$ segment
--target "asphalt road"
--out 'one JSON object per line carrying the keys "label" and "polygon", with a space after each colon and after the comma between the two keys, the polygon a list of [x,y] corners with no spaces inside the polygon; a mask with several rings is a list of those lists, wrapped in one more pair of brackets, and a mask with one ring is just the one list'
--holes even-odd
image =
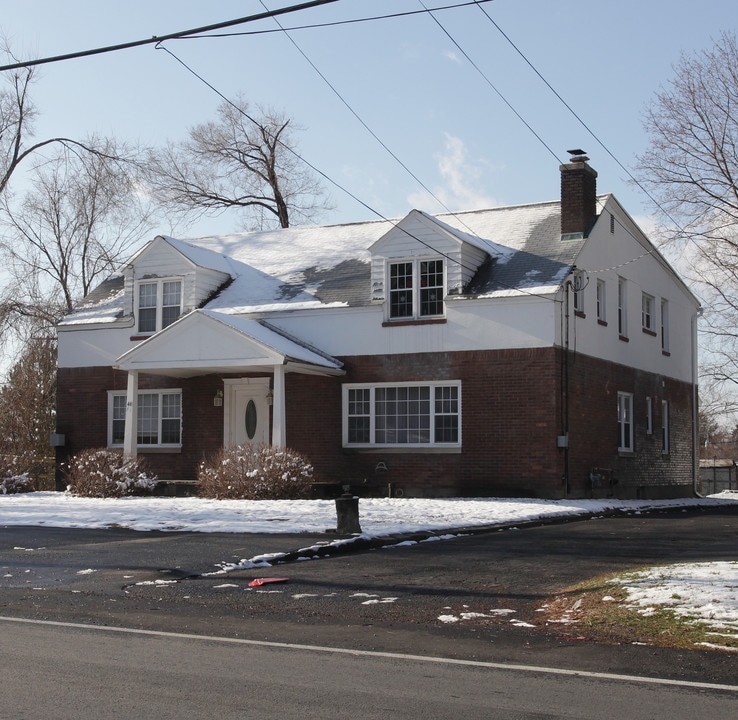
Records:
{"label": "asphalt road", "polygon": [[[0,616],[5,616],[255,640],[538,666],[738,685],[738,656],[734,653],[705,650],[684,650],[602,642],[566,627],[541,624],[538,610],[549,597],[582,580],[604,573],[648,564],[694,560],[735,560],[738,549],[738,509],[727,508],[595,519],[473,535],[234,572],[224,575],[210,575],[219,565],[270,552],[285,552],[326,540],[326,536],[252,535],[63,530],[50,528],[0,528]],[[265,575],[289,578],[286,583],[251,588],[248,581]],[[439,619],[446,614],[465,619],[450,624]]]}
{"label": "asphalt road", "polygon": [[333,650],[239,642],[209,637],[127,632],[0,620],[2,677],[0,718],[12,719],[98,720],[104,718],[283,718],[326,720],[332,718],[427,720],[463,717],[508,720],[577,719],[687,720],[735,717],[737,693],[706,686],[642,682],[630,679],[495,666],[477,662],[450,662],[443,659],[361,653],[341,653]]}

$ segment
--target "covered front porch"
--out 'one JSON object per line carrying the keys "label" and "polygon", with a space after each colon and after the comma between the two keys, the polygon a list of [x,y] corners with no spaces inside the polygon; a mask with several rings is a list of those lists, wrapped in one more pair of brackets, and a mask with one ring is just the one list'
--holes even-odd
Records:
{"label": "covered front porch", "polygon": [[285,377],[287,373],[326,376],[344,375],[341,362],[264,322],[205,310],[195,310],[119,357],[115,367],[127,374],[123,450],[126,457],[135,458],[141,450],[141,420],[139,416],[139,376],[144,374],[186,379],[202,376],[223,376],[211,397],[212,405],[223,409],[223,446],[250,443],[269,443],[280,447],[288,444],[286,429],[287,404]]}

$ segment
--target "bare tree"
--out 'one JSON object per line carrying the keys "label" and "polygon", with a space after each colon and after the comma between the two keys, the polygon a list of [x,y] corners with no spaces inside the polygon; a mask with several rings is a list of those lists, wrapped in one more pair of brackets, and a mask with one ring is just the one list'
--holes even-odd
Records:
{"label": "bare tree", "polygon": [[56,341],[52,336],[33,337],[27,342],[21,355],[11,369],[7,383],[0,386],[0,470],[11,468],[17,473],[28,472],[33,479],[50,472],[53,466],[49,437],[55,427],[56,359]]}
{"label": "bare tree", "polygon": [[710,352],[704,369],[712,379],[738,384],[738,180],[738,51],[735,34],[725,32],[711,48],[692,55],[683,55],[670,82],[658,92],[644,122],[650,141],[648,150],[639,158],[641,179],[658,202],[666,244],[674,245],[686,260],[684,270],[706,304],[705,330]]}
{"label": "bare tree", "polygon": [[234,103],[225,102],[219,106],[217,119],[191,128],[187,140],[178,144],[169,144],[165,149],[152,154],[149,170],[149,181],[154,195],[168,209],[194,218],[231,209],[241,210],[241,222],[245,229],[263,229],[276,225],[285,228],[296,221],[312,219],[325,208],[322,190],[313,172],[295,153],[290,121],[279,113],[262,111],[251,113],[246,102],[240,98]]}
{"label": "bare tree", "polygon": [[34,327],[53,325],[127,256],[148,227],[149,216],[145,201],[138,192],[135,165],[115,159],[125,154],[113,141],[90,138],[84,144],[93,151],[80,151],[76,147],[60,144],[51,153],[37,154],[30,177],[32,188],[17,205],[5,195],[2,202],[4,231],[0,240],[0,256],[7,279],[6,291],[0,293],[0,326],[15,326],[31,320]]}
{"label": "bare tree", "polygon": [[[26,68],[0,74],[0,195],[5,194],[11,179],[25,160],[44,147],[52,145],[62,145],[88,152],[97,152],[81,141],[63,137],[54,137],[34,142],[29,142],[34,136],[34,122],[38,113],[30,95],[30,90],[36,77],[34,68]],[[18,61],[4,40],[0,40],[0,55]]]}

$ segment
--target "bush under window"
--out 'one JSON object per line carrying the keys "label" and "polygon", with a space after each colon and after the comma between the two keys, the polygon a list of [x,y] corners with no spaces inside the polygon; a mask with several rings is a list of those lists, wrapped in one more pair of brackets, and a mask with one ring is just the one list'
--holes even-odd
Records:
{"label": "bush under window", "polygon": [[121,453],[105,449],[93,449],[80,452],[71,459],[65,471],[68,492],[77,496],[101,498],[148,494],[152,492],[158,483],[157,477],[148,475],[142,460],[138,459],[127,460]]}
{"label": "bush under window", "polygon": [[218,499],[270,500],[275,499],[306,499],[311,497],[313,466],[298,452],[289,449],[257,444],[224,448],[199,466],[198,472],[199,492],[201,496]]}

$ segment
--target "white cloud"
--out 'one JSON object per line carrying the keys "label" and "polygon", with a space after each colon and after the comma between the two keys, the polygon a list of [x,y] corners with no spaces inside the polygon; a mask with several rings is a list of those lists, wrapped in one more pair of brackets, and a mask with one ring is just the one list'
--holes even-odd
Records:
{"label": "white cloud", "polygon": [[410,194],[407,199],[413,207],[433,213],[445,210],[459,211],[493,207],[500,205],[498,201],[484,193],[481,186],[484,174],[484,167],[469,160],[466,146],[461,139],[446,133],[446,141],[442,152],[437,155],[438,169],[442,183],[431,190],[433,196],[424,191]]}

